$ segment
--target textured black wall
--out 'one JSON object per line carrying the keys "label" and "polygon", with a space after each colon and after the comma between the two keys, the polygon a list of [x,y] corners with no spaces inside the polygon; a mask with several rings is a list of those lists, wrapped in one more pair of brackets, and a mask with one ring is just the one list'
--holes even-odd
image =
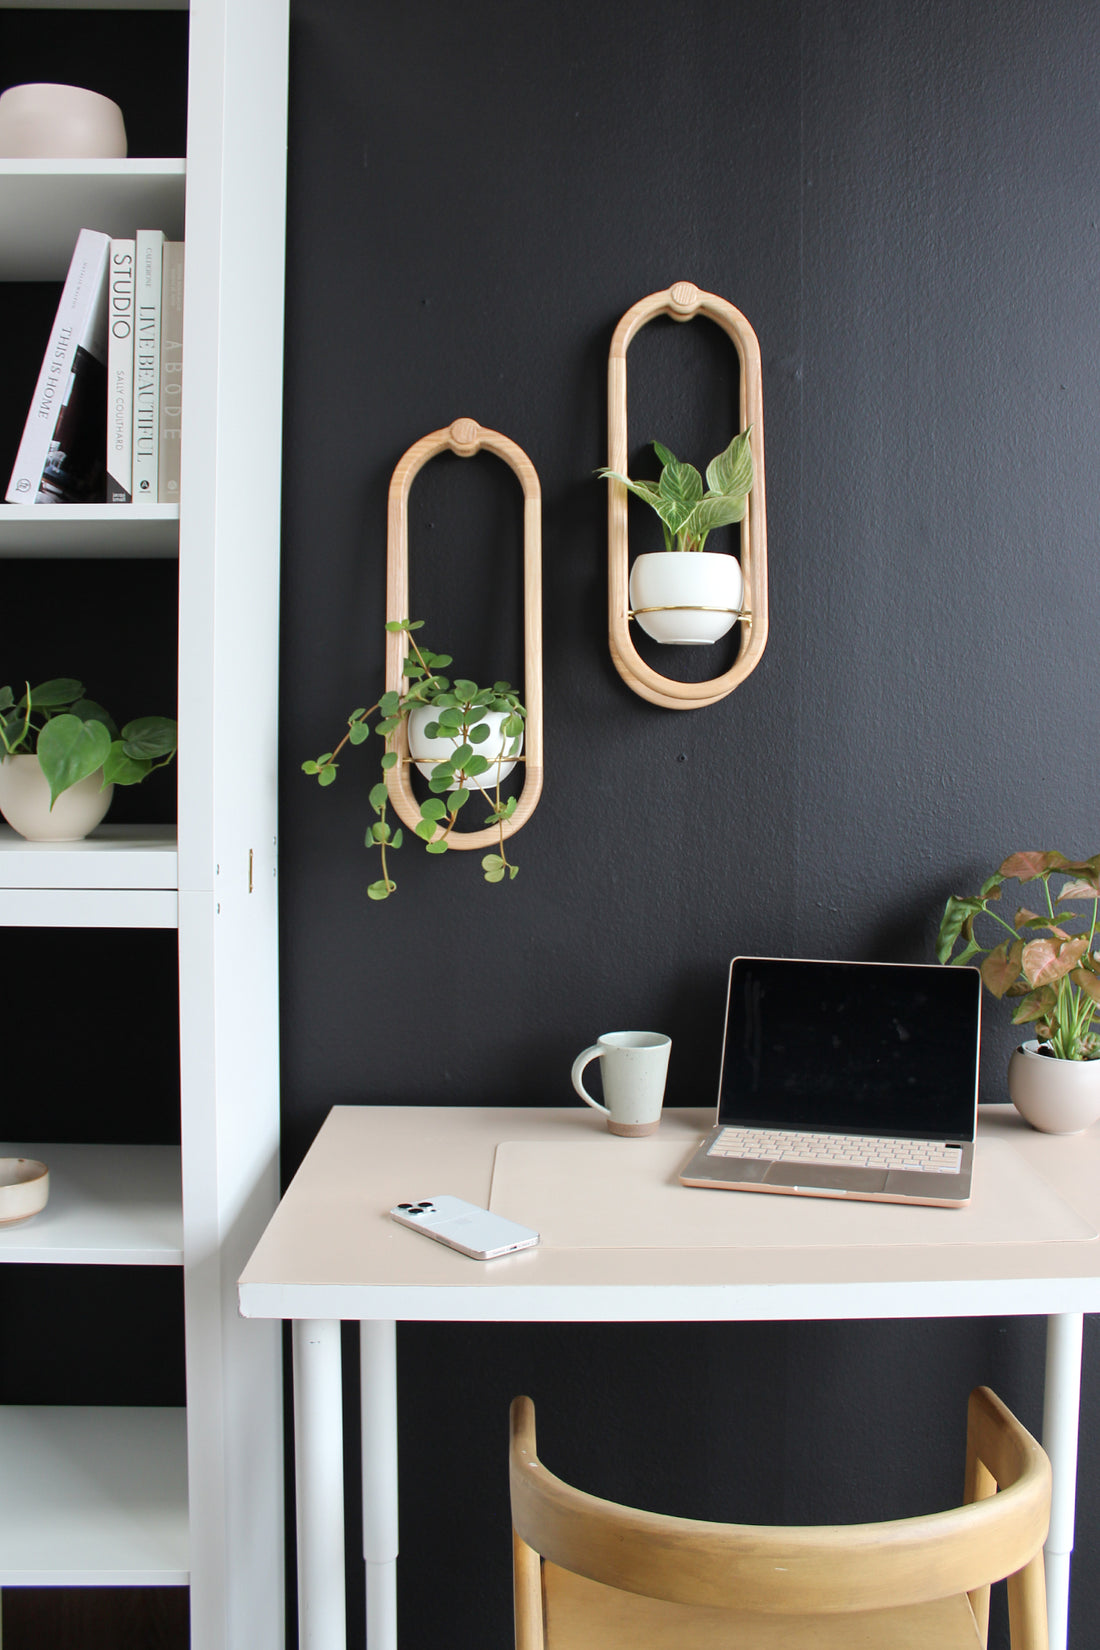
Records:
{"label": "textured black wall", "polygon": [[[1099,846],[1090,684],[1098,619],[1098,127],[1094,81],[1100,17],[1084,0],[916,0],[552,3],[361,7],[348,0],[293,0],[288,284],[281,808],[284,1151],[288,1176],[332,1103],[568,1104],[570,1057],[600,1030],[643,1023],[672,1033],[671,1103],[709,1103],[715,1087],[724,968],[736,951],[929,961],[941,904],[1021,846],[1090,854]],[[547,1460],[604,1492],[705,1516],[834,1519],[944,1505],[956,1495],[966,1390],[986,1378],[1037,1427],[1042,1327],[1030,1321],[830,1326],[411,1328],[402,1333],[403,1642],[504,1647],[510,1631],[504,1447],[507,1399],[534,1393]],[[542,805],[515,841],[516,883],[485,887],[474,854],[431,861],[410,845],[397,858],[398,895],[380,907],[365,897],[378,866],[361,845],[373,772],[363,751],[327,794],[297,772],[381,686],[386,485],[408,444],[462,414],[505,432],[527,449],[544,484],[547,779]],[[685,277],[734,301],[755,325],[763,349],[772,635],[758,671],[722,705],[683,714],[653,708],[624,688],[606,653],[605,494],[605,357],[616,320],[635,299]],[[470,675],[520,679],[518,492],[504,468],[481,459],[433,463],[413,488],[412,610]],[[701,323],[649,327],[630,352],[632,464],[653,436],[705,462],[735,427],[735,363],[721,334]],[[1079,1521],[1086,1552],[1097,1540],[1095,1343],[1089,1326]],[[997,1009],[987,1012],[983,1097],[1000,1099],[1011,1033]],[[1091,1565],[1077,1567],[1072,1644],[1096,1642],[1100,1605]],[[900,1465],[883,1487],[878,1429],[898,1429]],[[665,669],[713,675],[714,661],[664,658]]]}

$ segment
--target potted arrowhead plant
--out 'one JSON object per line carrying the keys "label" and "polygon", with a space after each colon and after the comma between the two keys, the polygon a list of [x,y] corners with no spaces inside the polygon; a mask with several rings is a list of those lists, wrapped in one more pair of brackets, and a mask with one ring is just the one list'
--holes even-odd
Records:
{"label": "potted arrowhead plant", "polygon": [[402,846],[403,830],[391,828],[387,818],[389,795],[384,776],[399,760],[395,737],[403,721],[407,723],[409,749],[419,771],[426,777],[431,795],[420,804],[420,820],[413,829],[431,855],[447,853],[448,839],[461,811],[476,792],[489,804],[486,824],[499,827],[498,852],[485,855],[480,863],[487,883],[515,880],[519,868],[507,860],[503,827],[516,811],[517,798],[501,798],[501,783],[521,758],[525,708],[508,682],[500,680],[485,689],[468,679],[447,677],[441,673],[452,664],[451,656],[421,648],[412,634],[424,621],[387,621],[386,631],[408,633],[412,651],[403,665],[407,685],[399,692],[386,692],[374,706],[354,710],[347,719],[347,731],[333,750],[302,763],[302,771],[326,788],[335,781],[343,747],[365,743],[372,729],[385,740],[380,763],[383,778],[370,790],[369,801],[376,818],[366,831],[365,846],[379,848],[381,876],[366,888],[369,899],[383,901],[397,888],[389,873],[388,853]]}
{"label": "potted arrowhead plant", "polygon": [[73,841],[83,839],[107,813],[115,785],[135,785],[174,758],[178,727],[173,719],[160,716],[144,717],[129,722],[119,731],[107,710],[87,697],[82,683],[73,678],[50,679],[32,689],[28,682],[18,700],[11,686],[0,688],[0,812],[17,833],[30,841]]}
{"label": "potted arrowhead plant", "polygon": [[[1045,1133],[1077,1133],[1100,1117],[1100,1041],[1095,1024],[1100,1016],[1100,954],[1095,951],[1100,893],[1100,854],[1075,862],[1056,852],[1024,851],[1010,855],[974,896],[952,896],[947,903],[939,930],[936,953],[942,963],[964,964],[979,956],[982,980],[994,996],[1014,1001],[1013,1024],[1034,1025],[1037,1036],[1021,1044],[1010,1057],[1009,1096],[1027,1121]],[[1041,886],[1040,911],[1021,904],[1008,920],[995,909],[1005,884],[1012,881]],[[993,942],[986,945],[974,932],[980,918]],[[1052,891],[1051,878],[1059,878],[1058,892]]]}
{"label": "potted arrowhead plant", "polygon": [[680,645],[708,645],[727,633],[740,616],[743,591],[742,570],[736,556],[703,548],[711,531],[743,520],[753,480],[753,464],[749,443],[750,427],[740,433],[707,466],[705,482],[693,465],[679,461],[663,443],[651,443],[662,467],[658,481],[637,481],[606,468],[597,472],[602,479],[618,481],[654,510],[661,520],[666,550],[637,555],[631,568],[629,590],[632,614],[646,633],[661,643]]}

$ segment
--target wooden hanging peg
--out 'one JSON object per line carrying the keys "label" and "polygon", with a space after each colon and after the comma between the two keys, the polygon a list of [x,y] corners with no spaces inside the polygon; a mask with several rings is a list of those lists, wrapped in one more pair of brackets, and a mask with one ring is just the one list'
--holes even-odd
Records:
{"label": "wooden hanging peg", "polygon": [[756,335],[746,318],[731,303],[684,280],[638,301],[622,318],[614,332],[608,363],[608,469],[628,475],[628,435],[626,351],[635,334],[653,317],[666,314],[681,322],[705,315],[722,328],[734,343],[740,363],[740,428],[752,426],[749,442],[755,476],[740,529],[740,561],[744,584],[744,611],[740,621],[741,644],[736,661],[724,674],[706,682],[681,682],[661,674],[640,658],[630,633],[628,493],[622,482],[608,481],[609,575],[609,647],[617,671],[634,691],[652,703],[671,709],[688,709],[718,702],[743,681],[758,664],[767,641],[768,613],[764,454],[760,349]]}
{"label": "wooden hanging peg", "polygon": [[[543,770],[541,534],[541,491],[536,469],[522,449],[504,435],[482,427],[471,418],[459,418],[448,427],[427,434],[406,451],[395,469],[389,489],[386,622],[409,619],[408,500],[413,480],[427,461],[445,450],[467,458],[483,450],[494,453],[509,465],[520,481],[524,500],[524,704],[526,711],[523,754],[524,781],[514,814],[502,824],[465,832],[453,826],[447,837],[450,848],[461,850],[486,849],[515,834],[531,816],[542,792]],[[403,719],[394,737],[399,761],[385,773],[386,785],[397,815],[412,829],[422,819],[412,787],[407,719]],[[409,649],[407,632],[387,632],[385,690],[400,692],[404,684],[403,667]],[[439,828],[433,841],[445,834]]]}

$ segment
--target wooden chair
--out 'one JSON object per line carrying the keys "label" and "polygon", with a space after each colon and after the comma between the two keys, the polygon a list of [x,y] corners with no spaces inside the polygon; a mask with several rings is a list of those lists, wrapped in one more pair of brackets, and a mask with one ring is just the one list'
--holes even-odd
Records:
{"label": "wooden chair", "polygon": [[760,1527],[704,1522],[646,1512],[596,1498],[569,1486],[549,1473],[537,1458],[534,1405],[522,1396],[512,1403],[510,1464],[517,1650],[924,1650],[981,1650],[987,1639],[990,1583],[1007,1577],[1012,1650],[1048,1650],[1042,1547],[1049,1523],[1050,1467],[1044,1451],[991,1391],[979,1386],[969,1399],[965,1505],[948,1511],[891,1522],[848,1526]]}

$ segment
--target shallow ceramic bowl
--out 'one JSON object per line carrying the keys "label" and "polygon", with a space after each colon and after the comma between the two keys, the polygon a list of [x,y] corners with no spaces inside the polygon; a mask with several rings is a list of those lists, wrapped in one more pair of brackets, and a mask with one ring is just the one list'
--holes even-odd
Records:
{"label": "shallow ceramic bowl", "polygon": [[35,1159],[5,1157],[0,1159],[0,1225],[12,1224],[30,1217],[46,1206],[49,1190],[49,1172],[46,1164]]}

